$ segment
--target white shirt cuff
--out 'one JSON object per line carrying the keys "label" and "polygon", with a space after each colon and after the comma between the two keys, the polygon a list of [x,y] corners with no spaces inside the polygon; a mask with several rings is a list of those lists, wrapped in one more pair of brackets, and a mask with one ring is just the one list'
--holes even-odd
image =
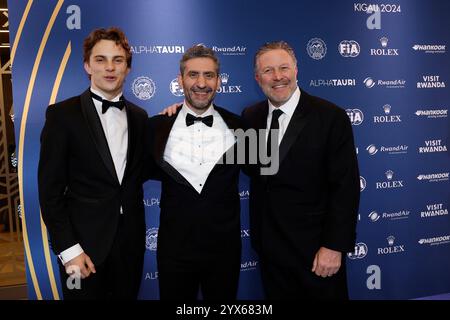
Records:
{"label": "white shirt cuff", "polygon": [[77,244],[61,252],[58,256],[64,266],[68,261],[69,261],[78,256],[84,252],[82,248],[78,242]]}

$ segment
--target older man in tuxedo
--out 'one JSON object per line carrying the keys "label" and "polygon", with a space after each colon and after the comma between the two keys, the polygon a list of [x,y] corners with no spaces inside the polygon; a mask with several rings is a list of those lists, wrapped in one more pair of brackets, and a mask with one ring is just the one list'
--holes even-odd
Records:
{"label": "older man in tuxedo", "polygon": [[241,241],[240,236],[240,201],[238,193],[239,166],[237,163],[229,164],[223,160],[227,153],[236,147],[234,129],[242,128],[241,118],[212,103],[220,83],[218,59],[210,48],[199,45],[187,50],[180,61],[180,73],[178,80],[184,89],[185,101],[174,117],[159,115],[150,119],[150,135],[153,139],[152,150],[154,161],[158,164],[162,186],[160,205],[161,211],[157,253],[160,296],[162,300],[196,300],[200,292],[204,300],[232,300],[236,298],[240,268]]}
{"label": "older man in tuxedo", "polygon": [[250,204],[250,214],[252,245],[259,254],[262,278],[267,298],[272,299],[348,299],[345,262],[345,253],[354,250],[356,224],[359,201],[359,174],[351,125],[345,111],[329,101],[313,96],[297,86],[297,61],[293,50],[285,41],[264,44],[255,55],[255,78],[268,99],[245,109],[242,115],[252,128],[278,130],[279,168],[277,174],[266,176],[258,175],[251,177]]}

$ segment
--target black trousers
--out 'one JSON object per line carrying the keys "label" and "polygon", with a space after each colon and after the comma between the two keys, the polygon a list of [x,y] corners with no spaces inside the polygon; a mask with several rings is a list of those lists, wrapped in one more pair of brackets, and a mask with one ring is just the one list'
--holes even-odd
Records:
{"label": "black trousers", "polygon": [[158,273],[160,300],[194,301],[198,300],[200,294],[204,301],[231,301],[236,300],[239,279],[240,267],[240,255],[233,255],[231,256],[224,256],[207,259],[200,259],[188,262],[174,259],[158,258]]}
{"label": "black trousers", "polygon": [[322,278],[311,271],[312,265],[310,268],[303,266],[293,267],[281,266],[261,259],[260,264],[261,276],[266,298],[272,300],[348,300],[348,293],[345,262],[344,260],[339,271],[331,277]]}
{"label": "black trousers", "polygon": [[[65,271],[65,267],[60,264],[61,285],[63,290],[63,295],[65,300],[106,300],[113,299],[136,300],[139,290],[142,276],[144,253],[145,247],[142,243],[143,250],[129,249],[126,244],[126,235],[124,233],[120,222],[118,229],[113,245],[109,254],[104,263],[95,266],[96,274],[91,273],[87,278],[80,280],[80,288],[76,288],[76,280],[69,278]],[[87,256],[90,253],[86,252]]]}

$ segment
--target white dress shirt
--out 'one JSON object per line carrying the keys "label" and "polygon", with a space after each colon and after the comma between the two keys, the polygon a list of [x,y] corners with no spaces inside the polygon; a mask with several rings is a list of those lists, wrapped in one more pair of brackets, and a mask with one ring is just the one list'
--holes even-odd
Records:
{"label": "white dress shirt", "polygon": [[[99,116],[114,164],[115,170],[120,183],[122,183],[127,161],[128,137],[128,126],[126,110],[125,107],[121,110],[115,107],[110,107],[103,115],[102,110],[102,102],[92,98],[97,112]],[[84,252],[79,243],[61,252],[59,256],[63,264],[71,260]],[[108,100],[102,93],[92,88],[91,91],[102,98]],[[115,102],[118,101],[122,95],[122,92],[109,101]],[[123,213],[121,206],[120,213]]]}
{"label": "white dress shirt", "polygon": [[[164,152],[164,159],[182,175],[192,186],[196,191],[200,194],[209,175],[216,164],[226,151],[235,144],[235,137],[218,112],[214,109],[212,105],[201,115],[196,114],[184,103],[174,123],[167,142]],[[205,117],[213,114],[213,126],[209,127],[200,121],[197,121],[193,124],[187,127],[185,119],[188,112],[196,117]]]}
{"label": "white dress shirt", "polygon": [[[121,110],[115,107],[111,107],[102,115],[102,103],[96,99],[93,99],[94,104],[100,119],[115,167],[116,173],[120,183],[122,182],[127,162],[128,138],[128,126],[126,108]],[[109,101],[118,102],[123,93],[121,93]],[[91,88],[91,91],[106,100],[108,100],[99,92]]]}
{"label": "white dress shirt", "polygon": [[[288,126],[294,112],[299,102],[301,93],[298,87],[297,88],[292,95],[288,101],[284,104],[277,108],[273,106],[269,99],[269,110],[267,120],[267,124],[266,128],[269,129],[272,119],[272,112],[276,109],[283,111],[278,120],[279,121],[278,144],[279,146]],[[266,142],[267,140],[269,130],[266,131]]]}

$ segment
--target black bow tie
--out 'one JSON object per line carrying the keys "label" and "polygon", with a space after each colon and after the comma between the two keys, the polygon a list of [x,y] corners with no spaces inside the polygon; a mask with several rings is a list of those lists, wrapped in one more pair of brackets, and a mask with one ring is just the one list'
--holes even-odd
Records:
{"label": "black bow tie", "polygon": [[212,127],[213,121],[213,115],[211,115],[204,117],[196,117],[189,113],[188,113],[186,117],[186,125],[189,126],[193,124],[195,123],[193,122],[199,121],[203,122],[206,125],[210,127]]}
{"label": "black bow tie", "polygon": [[107,111],[109,107],[115,107],[121,110],[124,108],[125,104],[123,96],[121,96],[119,101],[115,102],[103,99],[99,96],[91,92],[91,94],[92,98],[93,98],[101,102],[102,102],[102,114],[103,114]]}

